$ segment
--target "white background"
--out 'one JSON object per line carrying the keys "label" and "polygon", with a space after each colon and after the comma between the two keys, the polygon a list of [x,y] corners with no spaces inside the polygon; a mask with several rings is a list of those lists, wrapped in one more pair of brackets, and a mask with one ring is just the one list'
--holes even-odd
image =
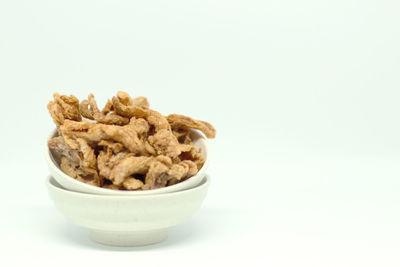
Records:
{"label": "white background", "polygon": [[[239,264],[249,266],[400,266],[400,199],[399,138],[400,6],[398,1],[372,0],[268,0],[207,1],[201,0],[141,1],[4,1],[0,3],[0,68],[1,116],[0,264],[16,265],[40,263],[44,266],[76,266],[84,263],[99,266],[202,266]],[[135,96],[147,95],[152,106],[164,114],[181,113],[213,123],[218,131],[216,139],[211,141],[213,156],[209,173],[213,179],[208,196],[201,210],[189,221],[173,229],[168,240],[160,244],[141,248],[114,248],[96,244],[88,239],[87,231],[69,224],[50,202],[43,182],[48,172],[43,155],[46,137],[54,127],[45,107],[54,92],[73,94],[82,99],[93,91],[101,105],[118,90],[125,90]]]}

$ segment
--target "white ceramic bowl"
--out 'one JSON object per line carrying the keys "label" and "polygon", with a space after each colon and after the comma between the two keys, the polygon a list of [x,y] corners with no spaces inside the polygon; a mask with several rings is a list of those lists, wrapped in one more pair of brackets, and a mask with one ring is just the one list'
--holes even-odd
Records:
{"label": "white ceramic bowl", "polygon": [[[205,163],[195,176],[193,176],[186,180],[177,184],[157,189],[138,191],[129,191],[115,190],[97,187],[79,181],[69,176],[62,171],[54,158],[52,153],[48,147],[47,143],[46,141],[45,157],[51,174],[60,185],[67,189],[78,192],[87,193],[106,195],[120,195],[124,196],[133,195],[145,195],[167,193],[181,191],[198,185],[204,177],[209,164],[209,150],[206,139],[201,133],[196,130],[192,130],[191,137],[196,148],[201,148],[202,154],[206,159]],[[49,136],[48,140],[56,136],[58,131],[54,130]]]}
{"label": "white ceramic bowl", "polygon": [[46,182],[49,194],[57,209],[66,216],[69,221],[77,225],[90,229],[90,235],[93,240],[97,242],[109,245],[122,246],[140,246],[160,242],[166,238],[168,228],[176,225],[191,217],[200,207],[206,195],[210,180],[206,175],[200,184],[190,189],[172,193],[140,196],[121,196],[99,195],[75,192],[64,189],[49,175]]}

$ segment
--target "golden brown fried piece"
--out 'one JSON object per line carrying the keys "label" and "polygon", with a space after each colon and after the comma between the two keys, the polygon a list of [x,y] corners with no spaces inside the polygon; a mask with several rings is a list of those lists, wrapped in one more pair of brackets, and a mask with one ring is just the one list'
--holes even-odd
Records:
{"label": "golden brown fried piece", "polygon": [[148,114],[148,110],[139,106],[133,105],[124,105],[118,97],[113,97],[112,100],[113,106],[117,114],[128,118],[134,117],[139,118],[147,118]]}
{"label": "golden brown fried piece", "polygon": [[172,131],[172,132],[177,139],[178,139],[179,143],[183,144],[192,145],[193,145],[192,140],[190,136],[190,131],[188,130],[183,130],[181,129],[177,131],[175,130]]}
{"label": "golden brown fried piece", "polygon": [[164,187],[167,185],[168,179],[168,173],[169,167],[163,163],[159,161],[156,160],[151,163],[150,164],[149,169],[146,175],[145,179],[145,183],[143,187],[141,187],[145,190],[154,189]]}
{"label": "golden brown fried piece", "polygon": [[189,177],[195,175],[197,172],[198,171],[197,166],[195,163],[189,160],[185,160],[181,162],[172,166],[168,172],[169,176],[170,176],[178,180],[178,181],[189,176]]}
{"label": "golden brown fried piece", "polygon": [[99,140],[98,146],[103,147],[110,148],[114,154],[116,154],[124,150],[124,146],[120,143],[114,142],[107,140],[101,140],[100,142]]}
{"label": "golden brown fried piece", "polygon": [[112,184],[105,184],[101,187],[108,189],[117,190],[122,190],[125,189],[121,186],[116,185]]}
{"label": "golden brown fried piece", "polygon": [[180,130],[174,130],[172,131],[175,137],[179,140],[183,137],[188,135],[189,131],[188,130],[184,130],[178,129]]}
{"label": "golden brown fried piece", "polygon": [[131,98],[129,94],[125,92],[121,91],[118,91],[117,93],[117,97],[118,99],[123,105],[128,106],[133,106],[131,105],[137,106],[143,108],[149,108],[149,103],[146,97],[141,97]]}
{"label": "golden brown fried piece", "polygon": [[74,96],[58,95],[60,94],[56,93],[52,96],[54,97],[54,101],[50,101],[47,106],[48,110],[56,125],[59,126],[63,123],[65,119],[68,119],[77,121],[81,121],[81,116],[79,110],[79,100]]}
{"label": "golden brown fried piece", "polygon": [[139,98],[131,99],[127,93],[123,92],[118,92],[117,97],[112,97],[113,106],[117,114],[129,118],[133,118],[131,117],[146,119],[149,123],[149,124],[154,126],[156,131],[163,129],[170,129],[170,126],[167,120],[164,116],[158,112],[150,109],[146,98]]}
{"label": "golden brown fried piece", "polygon": [[66,144],[72,149],[79,150],[80,146],[76,139],[72,137],[68,136],[61,136],[63,137]]}
{"label": "golden brown fried piece", "polygon": [[148,154],[154,156],[158,155],[157,154],[156,149],[155,151],[154,146],[153,148],[147,140],[145,142],[145,149]]}
{"label": "golden brown fried piece", "polygon": [[143,137],[144,138],[146,137],[150,129],[149,123],[144,119],[142,118],[138,118],[132,117],[130,120],[129,125],[130,125],[134,128],[138,135]]}
{"label": "golden brown fried piece", "polygon": [[98,156],[97,159],[97,165],[99,172],[100,176],[101,176],[109,180],[110,180],[111,172],[114,167],[129,154],[126,152],[122,152],[114,154],[113,153],[111,148],[108,148],[105,150],[100,151]]}
{"label": "golden brown fried piece", "polygon": [[63,172],[72,177],[82,182],[96,186],[100,186],[101,185],[101,181],[98,175],[96,170],[90,169],[83,169],[79,167],[73,165],[70,160],[65,157],[61,157],[60,167]]}
{"label": "golden brown fried piece", "polygon": [[129,123],[129,119],[118,115],[112,112],[111,113],[112,104],[109,100],[101,112],[98,107],[93,94],[89,94],[88,100],[84,100],[80,103],[79,108],[80,112],[83,117],[93,120],[96,120],[97,122],[107,124],[124,125]]}
{"label": "golden brown fried piece", "polygon": [[118,91],[117,93],[117,97],[120,102],[124,105],[128,106],[132,105],[132,99],[128,93],[122,91]]}
{"label": "golden brown fried piece", "polygon": [[156,161],[157,159],[157,161],[162,163],[169,167],[173,164],[172,159],[170,157],[162,155],[157,156],[155,159]]}
{"label": "golden brown fried piece", "polygon": [[216,134],[216,131],[212,125],[206,122],[198,120],[193,119],[189,117],[182,115],[175,114],[167,115],[167,119],[173,129],[175,130],[183,129],[188,130],[192,128],[197,129],[203,132],[207,137],[208,138],[215,138]]}
{"label": "golden brown fried piece", "polygon": [[136,174],[146,174],[149,168],[149,164],[152,160],[152,158],[143,156],[137,157],[133,155],[129,155],[119,162],[112,170],[110,175],[110,179],[114,184],[118,185],[122,184],[122,183],[128,176]]}
{"label": "golden brown fried piece", "polygon": [[[111,112],[105,114],[101,111],[99,109],[96,102],[93,94],[89,94],[88,99],[92,113],[94,118],[97,122],[107,124],[124,125],[129,123],[129,119],[126,118],[118,115]],[[108,110],[106,106],[103,110]]]}
{"label": "golden brown fried piece", "polygon": [[163,115],[156,111],[152,110],[149,109],[148,113],[147,120],[149,123],[149,124],[154,126],[156,132],[160,131],[161,130],[166,130],[171,131],[171,129],[170,125],[167,120]]}
{"label": "golden brown fried piece", "polygon": [[194,162],[185,160],[186,161],[179,162],[173,165],[171,168],[167,173],[171,176],[167,184],[168,186],[171,185],[178,183],[196,174],[198,170],[197,166]]}
{"label": "golden brown fried piece", "polygon": [[50,139],[48,143],[49,148],[58,153],[61,154],[61,161],[62,165],[60,164],[61,169],[69,175],[75,178],[82,178],[86,182],[90,181],[96,184],[100,184],[100,180],[97,173],[97,160],[93,148],[90,147],[84,139],[77,139],[76,141],[79,147],[76,149],[71,149],[67,144],[62,136],[61,136]]}
{"label": "golden brown fried piece", "polygon": [[80,163],[80,167],[84,169],[96,169],[97,162],[95,152],[94,154],[94,149],[89,146],[87,142],[83,139],[82,138],[78,138],[77,141],[79,145],[80,155],[81,159]]}
{"label": "golden brown fried piece", "polygon": [[47,106],[47,108],[53,120],[57,127],[64,123],[64,117],[62,108],[58,105],[56,104],[52,101],[50,101]]}
{"label": "golden brown fried piece", "polygon": [[135,130],[131,125],[119,126],[115,125],[95,124],[88,122],[77,122],[69,120],[65,120],[64,124],[60,126],[60,130],[63,135],[73,136],[77,138],[82,138],[90,142],[99,142],[102,140],[111,140],[122,143],[130,152],[137,154],[142,154],[145,150],[143,142],[139,139],[137,134]]}
{"label": "golden brown fried piece", "polygon": [[79,110],[82,116],[88,119],[93,120],[94,120],[93,112],[90,109],[89,105],[89,101],[87,100],[82,100],[79,106]]}
{"label": "golden brown fried piece", "polygon": [[53,138],[48,141],[48,147],[53,151],[66,158],[71,164],[75,166],[79,166],[80,160],[80,159],[77,148],[73,149],[67,144],[62,136],[58,136]]}
{"label": "golden brown fried piece", "polygon": [[164,187],[168,184],[175,184],[192,176],[196,174],[198,170],[196,165],[194,162],[187,160],[180,162],[176,164],[172,164],[172,160],[165,156],[158,156],[155,160],[150,163],[150,166],[145,179],[145,184],[142,188],[145,190],[150,189],[154,189]]}
{"label": "golden brown fried piece", "polygon": [[157,154],[165,155],[172,158],[179,156],[182,152],[187,151],[189,151],[191,147],[189,145],[181,144],[178,142],[177,138],[173,135],[172,131],[169,131],[165,129],[162,129],[152,136],[148,137],[149,144],[154,147],[155,151],[156,149]]}
{"label": "golden brown fried piece", "polygon": [[123,187],[128,190],[137,190],[142,188],[144,184],[143,183],[141,180],[134,178],[130,177],[126,179],[125,179],[123,183]]}
{"label": "golden brown fried piece", "polygon": [[182,161],[187,160],[194,162],[197,166],[198,169],[202,169],[201,168],[205,162],[206,159],[202,156],[201,149],[197,149],[192,145],[190,150],[186,152],[181,153],[181,154],[179,157]]}
{"label": "golden brown fried piece", "polygon": [[77,178],[78,176],[78,172],[77,167],[73,165],[73,164],[68,158],[63,156],[62,158],[61,156],[60,166],[61,170],[68,175],[74,178]]}

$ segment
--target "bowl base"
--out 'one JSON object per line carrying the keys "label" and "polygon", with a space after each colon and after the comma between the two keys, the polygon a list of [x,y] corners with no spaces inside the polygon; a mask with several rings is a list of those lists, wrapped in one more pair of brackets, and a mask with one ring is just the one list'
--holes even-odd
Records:
{"label": "bowl base", "polygon": [[102,244],[114,246],[143,246],[158,243],[166,239],[167,237],[167,233],[168,229],[156,229],[158,230],[144,231],[137,231],[127,232],[111,231],[91,230],[90,234],[90,238],[94,241]]}

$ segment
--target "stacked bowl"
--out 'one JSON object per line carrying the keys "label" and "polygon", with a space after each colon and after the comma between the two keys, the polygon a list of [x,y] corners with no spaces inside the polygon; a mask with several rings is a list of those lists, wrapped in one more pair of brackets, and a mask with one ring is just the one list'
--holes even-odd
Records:
{"label": "stacked bowl", "polygon": [[[209,163],[209,151],[207,142],[203,135],[194,129],[191,133],[191,138],[196,148],[201,148],[203,156],[206,160],[203,166],[196,175],[176,184],[157,189],[137,191],[124,191],[102,188],[83,183],[65,174],[60,168],[55,156],[46,144],[45,156],[51,175],[45,180],[50,197],[54,202],[57,209],[72,223],[90,230],[90,235],[93,240],[103,244],[119,246],[139,246],[151,244],[163,241],[167,236],[168,229],[183,222],[191,217],[200,207],[206,195],[211,178],[205,173]],[[49,139],[58,135],[56,130],[51,133]]]}

